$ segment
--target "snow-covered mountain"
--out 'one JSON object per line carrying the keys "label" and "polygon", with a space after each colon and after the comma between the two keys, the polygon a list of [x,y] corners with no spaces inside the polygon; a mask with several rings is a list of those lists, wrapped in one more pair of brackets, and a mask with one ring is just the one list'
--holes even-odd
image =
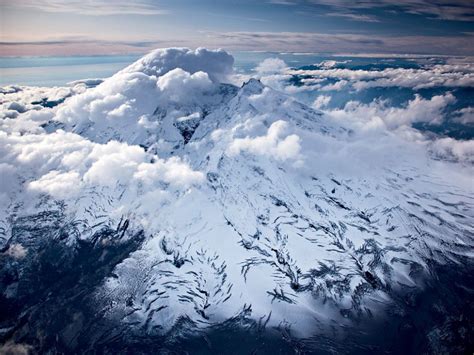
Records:
{"label": "snow-covered mountain", "polygon": [[[352,130],[292,98],[251,79],[241,85],[232,84],[232,57],[224,51],[166,49],[156,50],[93,88],[83,82],[60,92],[39,91],[32,94],[24,87],[5,88],[0,137],[0,170],[2,174],[0,227],[2,290],[2,339],[38,349],[74,350],[130,340],[199,334],[227,324],[265,329],[290,330],[295,339],[308,339],[350,329],[371,319],[383,318],[389,310],[401,316],[414,293],[421,292],[435,273],[435,265],[455,265],[472,270],[474,228],[472,166],[434,158],[428,141],[384,131],[373,134]],[[32,333],[39,328],[52,330],[33,340]],[[57,323],[50,319],[56,313]]]}

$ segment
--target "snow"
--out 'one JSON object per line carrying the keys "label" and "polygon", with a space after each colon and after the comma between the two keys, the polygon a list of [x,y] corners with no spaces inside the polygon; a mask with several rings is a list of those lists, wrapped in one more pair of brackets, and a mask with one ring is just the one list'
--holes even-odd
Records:
{"label": "snow", "polygon": [[[343,323],[360,316],[367,307],[375,314],[381,309],[374,302],[391,302],[396,288],[418,285],[429,272],[429,260],[441,262],[469,256],[473,246],[474,218],[473,169],[468,160],[454,162],[443,159],[447,150],[454,157],[472,153],[472,142],[455,145],[445,140],[429,141],[408,129],[391,129],[392,115],[412,122],[420,111],[436,114],[442,100],[450,100],[450,96],[435,96],[435,107],[427,111],[427,101],[417,98],[405,109],[386,109],[375,134],[347,119],[326,115],[252,78],[240,88],[224,83],[232,71],[233,58],[224,51],[195,50],[171,48],[153,52],[95,87],[52,91],[41,89],[6,90],[0,136],[0,170],[2,174],[0,226],[1,247],[8,245],[14,257],[29,258],[27,246],[17,245],[12,239],[12,216],[35,214],[62,201],[67,217],[80,222],[80,238],[89,238],[98,226],[107,225],[114,229],[126,218],[134,230],[145,230],[146,241],[114,270],[114,276],[106,279],[97,292],[97,298],[111,303],[104,313],[136,328],[161,332],[169,331],[182,315],[189,317],[202,329],[235,316],[251,305],[253,318],[269,317],[269,326],[290,323],[301,337],[311,333],[315,319],[329,325],[334,321]],[[54,107],[32,107],[31,95],[65,100]],[[353,109],[354,116],[374,120],[376,108],[364,106]],[[267,62],[263,71],[283,69],[281,62]],[[314,106],[318,109],[330,101],[323,95]]]}

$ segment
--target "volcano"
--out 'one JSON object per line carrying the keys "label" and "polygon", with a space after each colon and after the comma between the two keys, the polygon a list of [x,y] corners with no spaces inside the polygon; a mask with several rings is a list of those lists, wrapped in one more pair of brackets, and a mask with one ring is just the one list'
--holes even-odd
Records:
{"label": "volcano", "polygon": [[472,165],[451,161],[448,156],[433,153],[429,143],[409,141],[387,130],[371,135],[353,129],[251,77],[238,84],[233,79],[233,56],[222,50],[172,48],[156,50],[109,78],[89,86],[81,82],[43,102],[56,102],[55,106],[31,102],[14,117],[4,117],[0,134],[0,170],[2,174],[0,225],[0,339],[8,348],[43,353],[177,353],[366,353],[373,350],[394,353],[472,349],[473,301],[474,196],[472,186]]}

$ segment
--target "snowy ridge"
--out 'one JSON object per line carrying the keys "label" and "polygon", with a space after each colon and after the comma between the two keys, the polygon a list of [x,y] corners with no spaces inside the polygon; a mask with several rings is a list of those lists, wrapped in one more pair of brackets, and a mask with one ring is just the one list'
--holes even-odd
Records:
{"label": "snowy ridge", "polygon": [[[288,326],[300,337],[311,336],[316,328],[376,316],[399,299],[399,292],[421,288],[432,263],[463,263],[471,259],[474,243],[474,196],[472,188],[472,166],[432,160],[424,143],[408,142],[388,131],[377,137],[368,137],[339,125],[317,111],[252,79],[240,87],[225,82],[232,72],[233,57],[222,51],[170,49],[155,51],[95,87],[82,89],[56,106],[4,115],[0,137],[0,168],[4,177],[0,231],[2,253],[17,263],[17,268],[26,268],[42,243],[41,238],[52,238],[75,254],[81,243],[92,243],[94,249],[133,241],[133,248],[94,289],[95,306],[100,314],[138,333],[155,334],[178,332],[180,323],[203,329],[244,314],[265,327]],[[15,298],[14,286],[8,285],[7,297]],[[31,231],[42,226],[49,232]]]}

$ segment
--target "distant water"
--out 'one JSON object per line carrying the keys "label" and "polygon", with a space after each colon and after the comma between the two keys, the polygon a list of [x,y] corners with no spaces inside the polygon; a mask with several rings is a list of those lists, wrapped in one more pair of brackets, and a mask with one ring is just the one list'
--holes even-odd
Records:
{"label": "distant water", "polygon": [[0,58],[0,86],[14,84],[34,86],[63,86],[72,81],[89,78],[104,78],[112,75],[119,70],[125,67],[140,57],[139,55],[131,55],[129,56],[86,56],[64,57],[30,57]]}
{"label": "distant water", "polygon": [[[81,56],[59,57],[28,57],[0,58],[0,86],[10,85],[49,86],[63,86],[72,81],[90,78],[107,78],[140,58],[142,55],[117,55],[113,56]],[[291,67],[299,67],[314,64],[329,59],[335,59],[334,57],[309,54],[304,54],[264,52],[231,52],[235,59],[235,67],[238,72],[248,73],[266,58],[277,57],[283,60]],[[361,65],[373,63],[373,59],[351,58],[351,65]],[[399,63],[408,61],[401,59],[396,59]],[[348,59],[339,57],[336,60],[343,60]]]}

